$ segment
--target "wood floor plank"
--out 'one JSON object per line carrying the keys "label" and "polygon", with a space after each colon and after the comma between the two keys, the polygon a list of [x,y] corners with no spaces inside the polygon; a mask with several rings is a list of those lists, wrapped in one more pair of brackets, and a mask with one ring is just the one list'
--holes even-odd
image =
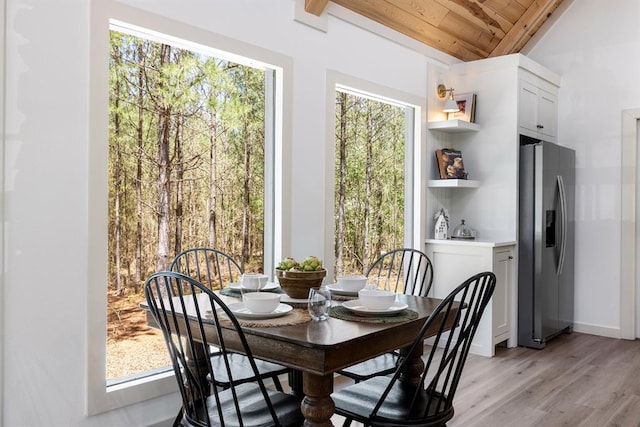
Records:
{"label": "wood floor plank", "polygon": [[[562,335],[550,341],[544,349],[537,350],[520,347],[510,349],[498,347],[494,358],[470,355],[467,361],[454,402],[455,416],[447,425],[453,427],[640,427],[640,341],[619,340],[574,332]],[[338,379],[336,389],[352,382]],[[335,416],[332,422],[340,426],[343,418]]]}
{"label": "wood floor plank", "polygon": [[[498,427],[515,425],[519,427],[592,426],[640,426],[640,342],[620,340],[577,333],[560,336],[548,343],[545,349],[539,350],[520,348],[511,349],[497,348],[496,357],[490,359],[470,354],[454,404],[457,413],[450,422],[449,427],[489,426]],[[483,375],[484,370],[491,375]]]}

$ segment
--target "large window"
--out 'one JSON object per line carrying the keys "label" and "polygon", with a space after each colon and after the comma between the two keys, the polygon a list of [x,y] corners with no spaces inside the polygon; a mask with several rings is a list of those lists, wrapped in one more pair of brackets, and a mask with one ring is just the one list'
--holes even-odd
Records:
{"label": "large window", "polygon": [[168,270],[175,255],[188,248],[212,247],[231,255],[246,271],[262,271],[264,247],[265,81],[269,74],[263,70],[176,46],[166,42],[158,42],[112,30],[110,43],[109,214],[107,380],[117,382],[169,365],[160,333],[146,327],[146,317],[138,305],[144,298],[143,289],[144,279],[156,271]]}
{"label": "large window", "polygon": [[[88,367],[88,413],[93,414],[166,394],[176,389],[161,335],[147,328],[145,314],[139,307],[146,278],[155,271],[168,269],[174,256],[182,250],[193,247],[215,247],[232,255],[246,270],[271,271],[278,248],[274,248],[281,213],[276,201],[282,168],[280,161],[282,148],[282,58],[267,52],[258,52],[259,59],[242,56],[242,52],[257,52],[225,38],[208,37],[188,27],[169,25],[181,38],[112,20],[109,40],[96,41],[108,51],[109,74],[103,74],[99,65],[91,74],[104,78],[99,84],[108,84],[108,108],[94,110],[109,116],[108,127],[102,127],[100,117],[93,113],[95,140],[104,140],[99,131],[108,133],[107,148],[92,146],[91,218],[90,281],[104,284],[101,293],[91,286],[88,293],[89,338]],[[94,59],[96,64],[107,63],[106,59]],[[187,42],[191,34],[200,42]],[[104,206],[104,214],[94,210]]]}
{"label": "large window", "polygon": [[369,266],[381,253],[404,245],[405,151],[406,123],[406,107],[359,94],[339,87],[336,96],[335,220],[336,224],[335,243],[335,270],[337,275],[366,273]]}
{"label": "large window", "polygon": [[380,254],[395,248],[414,245],[412,234],[414,213],[412,209],[414,205],[413,176],[415,159],[413,150],[416,133],[414,128],[417,109],[412,105],[337,84],[335,95],[335,169],[334,176],[335,262],[334,268],[336,276],[344,274],[364,274]]}

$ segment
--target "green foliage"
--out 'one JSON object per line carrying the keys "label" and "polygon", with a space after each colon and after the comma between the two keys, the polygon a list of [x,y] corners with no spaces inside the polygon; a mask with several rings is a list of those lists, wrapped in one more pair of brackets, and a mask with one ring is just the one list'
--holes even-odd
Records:
{"label": "green foliage", "polygon": [[[136,268],[143,279],[155,270],[158,256],[159,175],[158,158],[159,118],[168,111],[169,171],[169,239],[172,257],[175,248],[181,248],[214,245],[248,266],[261,266],[263,253],[264,147],[264,71],[172,47],[167,61],[162,61],[163,45],[117,32],[111,32],[110,80],[109,162],[109,283],[114,284],[118,275],[124,279],[125,285],[135,283]],[[214,229],[215,242],[210,241],[209,227]],[[140,266],[136,258],[137,246],[141,252]]]}
{"label": "green foliage", "polygon": [[381,251],[397,247],[403,243],[404,209],[405,127],[404,108],[338,91],[336,99],[335,220],[337,229],[343,233],[336,233],[336,274],[362,272],[378,257]]}

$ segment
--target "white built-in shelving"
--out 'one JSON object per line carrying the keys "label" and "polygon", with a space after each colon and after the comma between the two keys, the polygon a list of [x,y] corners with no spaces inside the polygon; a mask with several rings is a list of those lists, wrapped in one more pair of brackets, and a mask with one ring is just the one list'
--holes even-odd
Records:
{"label": "white built-in shelving", "polygon": [[475,132],[480,131],[480,127],[478,124],[465,121],[457,119],[453,120],[448,120],[429,122],[428,125],[428,129],[443,132],[452,133]]}
{"label": "white built-in shelving", "polygon": [[428,187],[453,188],[476,188],[480,186],[480,182],[476,180],[454,179],[439,179],[435,180],[428,180]]}

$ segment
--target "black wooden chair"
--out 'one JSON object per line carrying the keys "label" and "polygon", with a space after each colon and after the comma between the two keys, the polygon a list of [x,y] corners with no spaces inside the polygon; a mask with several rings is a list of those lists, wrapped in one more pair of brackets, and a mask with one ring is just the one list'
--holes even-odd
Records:
{"label": "black wooden chair", "polygon": [[[429,293],[433,279],[433,267],[431,261],[426,254],[418,250],[409,248],[398,248],[381,255],[371,266],[367,273],[368,280],[378,283],[379,287],[388,289],[398,293],[425,296]],[[340,374],[350,378],[357,382],[363,381],[375,376],[392,374],[395,370],[399,356],[399,352],[395,351],[376,357],[338,371]]]}
{"label": "black wooden chair", "polygon": [[191,277],[208,286],[213,290],[221,290],[229,283],[239,283],[243,271],[239,264],[229,255],[216,249],[210,248],[193,248],[180,252],[173,260],[171,266],[171,271],[176,271]]}
{"label": "black wooden chair", "polygon": [[[299,426],[305,421],[300,409],[300,402],[296,397],[266,387],[262,379],[242,329],[233,313],[215,293],[206,286],[194,279],[176,272],[161,272],[150,276],[145,285],[145,293],[150,312],[163,333],[183,402],[182,418],[175,423],[187,426]],[[254,381],[248,383],[234,380],[235,370],[228,356],[234,354],[227,349],[227,342],[233,342],[240,347],[247,360],[247,368],[251,371]],[[221,354],[218,366],[212,364],[208,353],[202,349],[214,344],[221,349]],[[221,375],[230,382],[228,389],[213,386]]]}
{"label": "black wooden chair", "polygon": [[[424,345],[423,338],[428,331],[435,334],[430,340],[431,348],[423,357],[425,364],[418,383],[403,381],[401,375],[412,361],[410,357],[402,358],[393,376],[378,376],[347,387],[332,394],[336,413],[345,417],[345,425],[349,425],[352,420],[361,422],[366,426],[378,427],[403,426],[444,426],[454,415],[453,400],[472,341],[483,313],[495,289],[496,278],[492,272],[485,272],[470,277],[447,296],[425,322],[409,350],[410,355]],[[463,304],[464,309],[454,309],[456,304]],[[453,330],[447,331],[448,325],[453,325]]]}
{"label": "black wooden chair", "polygon": [[[232,283],[238,283],[243,272],[238,263],[229,255],[221,251],[210,248],[194,248],[183,251],[174,258],[170,269],[188,276],[207,286],[212,290],[218,290],[224,288],[225,284]],[[229,359],[233,374],[234,381],[241,383],[250,382],[256,379],[249,365],[247,358],[242,354],[228,352],[225,358]],[[271,379],[277,390],[282,391],[282,386],[278,376],[291,372],[290,368],[274,363],[256,359],[256,364],[260,373],[259,377],[263,379]],[[223,354],[215,347],[211,347],[212,365],[221,367],[226,361],[222,359]],[[216,379],[216,385],[223,388],[228,388],[231,381],[222,369]]]}

